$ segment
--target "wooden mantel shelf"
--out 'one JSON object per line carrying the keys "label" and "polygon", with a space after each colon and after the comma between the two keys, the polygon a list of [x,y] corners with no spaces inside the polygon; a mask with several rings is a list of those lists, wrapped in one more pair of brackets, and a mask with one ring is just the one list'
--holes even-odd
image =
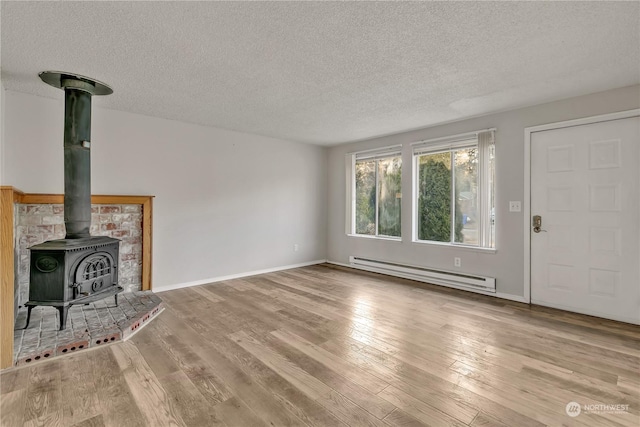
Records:
{"label": "wooden mantel shelf", "polygon": [[[11,186],[0,186],[0,370],[12,366],[13,362],[14,292],[14,204],[62,204],[64,199],[63,194],[45,194],[25,193]],[[152,201],[154,196],[136,195],[91,195],[92,204],[136,204],[142,206],[142,290],[151,290],[152,242]]]}

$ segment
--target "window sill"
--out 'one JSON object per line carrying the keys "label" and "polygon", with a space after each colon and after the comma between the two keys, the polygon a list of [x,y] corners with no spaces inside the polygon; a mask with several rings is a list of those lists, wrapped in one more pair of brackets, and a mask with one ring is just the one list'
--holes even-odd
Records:
{"label": "window sill", "polygon": [[426,241],[414,240],[411,242],[420,245],[424,245],[431,246],[452,248],[457,250],[461,250],[492,254],[494,254],[498,251],[494,248],[490,248],[470,246],[463,245],[459,244],[455,244],[444,242],[438,242]]}
{"label": "window sill", "polygon": [[398,237],[386,236],[382,236],[364,235],[350,233],[346,235],[349,237],[355,237],[368,239],[381,240],[387,241],[402,242],[402,238]]}

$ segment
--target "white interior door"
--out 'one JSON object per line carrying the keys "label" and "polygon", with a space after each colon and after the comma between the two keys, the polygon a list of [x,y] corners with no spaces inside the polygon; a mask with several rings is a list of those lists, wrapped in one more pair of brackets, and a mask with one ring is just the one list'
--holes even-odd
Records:
{"label": "white interior door", "polygon": [[640,324],[640,117],[627,118],[531,133],[531,216],[541,216],[541,231],[536,233],[531,226],[531,299],[532,303],[633,323]]}

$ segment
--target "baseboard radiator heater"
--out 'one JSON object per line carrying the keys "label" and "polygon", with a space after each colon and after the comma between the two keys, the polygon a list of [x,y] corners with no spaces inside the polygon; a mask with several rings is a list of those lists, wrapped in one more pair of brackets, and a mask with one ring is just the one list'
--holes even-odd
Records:
{"label": "baseboard radiator heater", "polygon": [[353,267],[365,270],[419,281],[428,283],[484,293],[496,293],[495,278],[438,270],[389,262],[350,256],[350,263]]}

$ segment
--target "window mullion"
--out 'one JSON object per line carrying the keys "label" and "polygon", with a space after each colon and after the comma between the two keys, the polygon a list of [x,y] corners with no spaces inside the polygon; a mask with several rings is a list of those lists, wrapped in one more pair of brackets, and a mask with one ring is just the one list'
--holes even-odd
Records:
{"label": "window mullion", "polygon": [[412,240],[419,240],[419,226],[420,214],[418,210],[420,205],[420,169],[419,156],[413,155],[412,179],[413,183],[412,192],[412,221],[411,225],[412,229]]}
{"label": "window mullion", "polygon": [[456,204],[455,191],[456,186],[455,177],[455,156],[454,151],[450,151],[451,178],[452,185],[451,186],[451,224],[450,243],[455,243],[455,224],[456,220],[455,215],[455,202]]}
{"label": "window mullion", "polygon": [[355,156],[351,155],[348,157],[349,165],[347,174],[347,179],[349,183],[349,188],[347,189],[347,193],[349,197],[350,209],[350,214],[347,220],[349,224],[347,234],[356,233],[356,165],[356,161]]}
{"label": "window mullion", "polygon": [[480,247],[485,247],[486,243],[485,239],[487,222],[486,221],[487,214],[486,193],[487,189],[485,183],[485,163],[486,153],[484,148],[479,145],[477,149],[478,151],[477,180],[478,192],[477,190],[478,204],[478,213],[479,217],[478,228],[478,243]]}
{"label": "window mullion", "polygon": [[375,160],[375,235],[378,236],[379,234],[379,160]]}
{"label": "window mullion", "polygon": [[490,201],[491,195],[490,177],[489,170],[489,147],[482,147],[482,162],[481,166],[482,176],[482,185],[483,185],[481,193],[482,199],[482,213],[483,217],[482,228],[482,243],[483,247],[489,247],[489,240],[491,223],[491,205]]}

